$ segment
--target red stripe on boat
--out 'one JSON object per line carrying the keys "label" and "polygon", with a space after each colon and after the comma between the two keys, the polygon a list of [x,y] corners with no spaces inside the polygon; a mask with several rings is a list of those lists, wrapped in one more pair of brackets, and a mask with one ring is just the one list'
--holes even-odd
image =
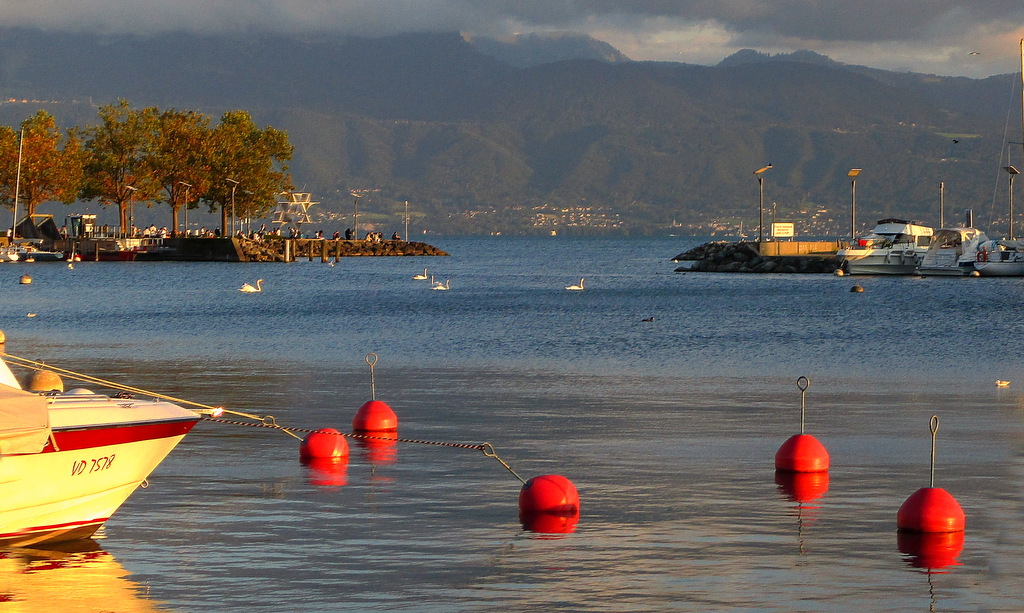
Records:
{"label": "red stripe on boat", "polygon": [[[54,430],[54,434],[59,451],[69,451],[150,440],[180,436],[187,434],[198,421],[198,417],[180,420],[109,426],[95,426],[64,430]],[[49,444],[44,451],[52,453],[53,447]]]}
{"label": "red stripe on boat", "polygon": [[61,531],[66,531],[90,527],[96,529],[110,518],[105,518],[97,518],[81,521],[45,526],[26,528],[17,532],[0,534],[0,540],[9,540],[36,534]]}

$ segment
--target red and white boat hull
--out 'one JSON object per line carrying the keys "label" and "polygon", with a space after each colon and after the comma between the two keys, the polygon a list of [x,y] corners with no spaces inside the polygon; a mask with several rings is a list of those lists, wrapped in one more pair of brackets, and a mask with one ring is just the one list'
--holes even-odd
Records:
{"label": "red and white boat hull", "polygon": [[69,393],[47,398],[51,431],[49,439],[38,453],[0,453],[0,541],[21,545],[88,537],[108,519],[192,428],[201,416],[196,413],[164,401],[109,398],[82,390],[73,390]]}

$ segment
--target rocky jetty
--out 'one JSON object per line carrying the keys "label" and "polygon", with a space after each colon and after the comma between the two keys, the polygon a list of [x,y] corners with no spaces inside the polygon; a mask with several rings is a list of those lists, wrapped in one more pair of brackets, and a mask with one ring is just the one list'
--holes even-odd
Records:
{"label": "rocky jetty", "polygon": [[240,256],[238,261],[262,262],[285,261],[293,261],[299,258],[328,260],[344,257],[379,256],[448,256],[446,252],[426,243],[396,240],[388,240],[377,242],[362,240],[288,239],[274,239],[258,241],[244,239],[235,239]]}
{"label": "rocky jetty", "polygon": [[832,273],[840,266],[834,254],[783,256],[761,256],[757,242],[744,242],[709,242],[678,255],[672,259],[680,264],[674,272],[727,272],[750,273]]}

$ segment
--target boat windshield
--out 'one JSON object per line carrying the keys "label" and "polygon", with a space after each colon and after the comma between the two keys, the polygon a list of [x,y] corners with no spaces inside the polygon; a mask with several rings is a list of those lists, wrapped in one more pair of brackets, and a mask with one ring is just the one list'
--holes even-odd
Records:
{"label": "boat windshield", "polygon": [[945,249],[958,248],[962,242],[962,238],[960,232],[953,230],[940,230],[935,237],[934,244],[941,249]]}

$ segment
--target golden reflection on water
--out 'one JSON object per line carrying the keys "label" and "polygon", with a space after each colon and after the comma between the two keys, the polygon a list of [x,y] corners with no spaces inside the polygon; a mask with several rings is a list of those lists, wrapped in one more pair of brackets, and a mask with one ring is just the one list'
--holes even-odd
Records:
{"label": "golden reflection on water", "polygon": [[145,587],[131,580],[128,573],[111,554],[105,551],[93,539],[55,545],[48,549],[24,548],[0,550],[0,611],[36,613],[47,611],[66,613],[102,611],[116,611],[122,613],[159,611],[167,610],[147,598]]}

